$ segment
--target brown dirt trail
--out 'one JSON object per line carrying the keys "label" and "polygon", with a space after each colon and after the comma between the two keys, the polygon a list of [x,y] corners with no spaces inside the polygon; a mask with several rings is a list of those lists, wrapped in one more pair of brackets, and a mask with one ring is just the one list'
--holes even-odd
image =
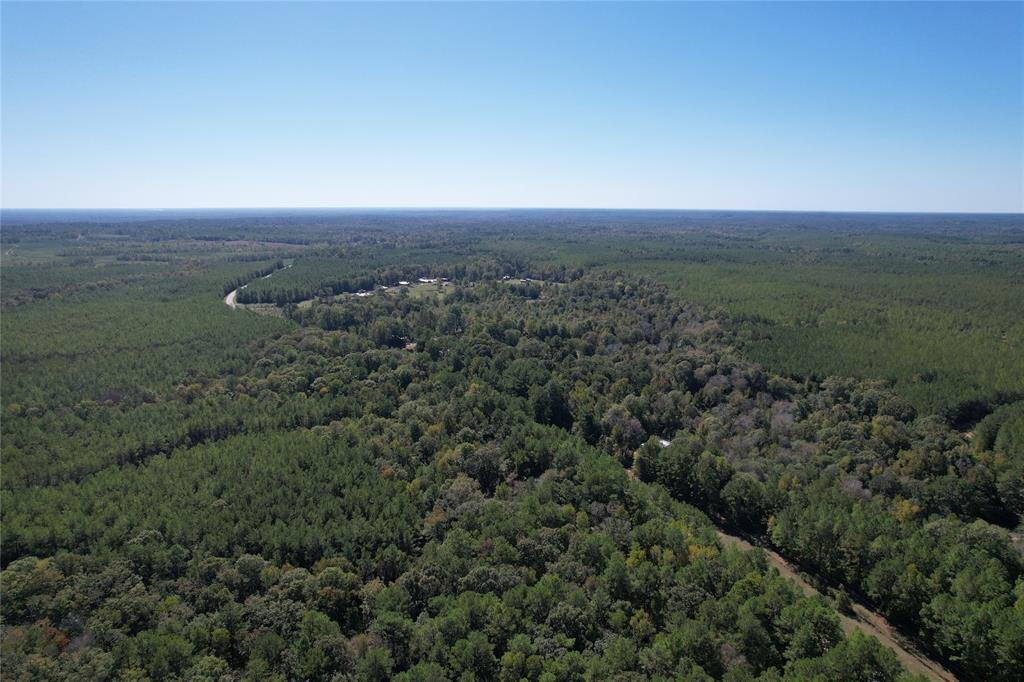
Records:
{"label": "brown dirt trail", "polygon": [[[946,682],[954,682],[957,678],[940,664],[926,656],[911,642],[904,638],[883,616],[853,601],[852,606],[854,617],[838,612],[842,629],[847,635],[857,630],[874,637],[895,653],[904,667],[911,673],[923,675],[930,679]],[[777,569],[782,576],[796,583],[807,596],[820,595],[819,591],[801,577],[796,568],[774,551],[764,548],[759,548],[766,554],[769,564]],[[754,545],[741,538],[726,533],[718,528],[716,534],[723,545],[748,550],[754,549]]]}

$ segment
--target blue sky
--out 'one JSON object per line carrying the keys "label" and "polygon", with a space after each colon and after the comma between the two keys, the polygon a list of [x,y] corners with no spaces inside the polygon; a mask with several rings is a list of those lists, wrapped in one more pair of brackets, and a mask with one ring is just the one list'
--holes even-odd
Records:
{"label": "blue sky", "polygon": [[946,211],[1024,211],[1024,3],[975,3],[536,4],[2,3],[2,199],[4,207],[441,206],[608,207]]}

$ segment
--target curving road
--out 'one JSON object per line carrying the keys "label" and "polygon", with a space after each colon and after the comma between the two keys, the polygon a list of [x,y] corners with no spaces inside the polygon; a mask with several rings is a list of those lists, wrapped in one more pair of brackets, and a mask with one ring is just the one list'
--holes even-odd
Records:
{"label": "curving road", "polygon": [[237,308],[238,303],[237,305],[236,301],[238,292],[242,289],[246,288],[249,285],[243,285],[239,287],[232,291],[224,297],[224,303],[233,309]]}
{"label": "curving road", "polygon": [[[243,285],[242,285],[229,293],[224,297],[223,302],[232,309],[236,309],[239,304],[236,302],[237,296],[239,291],[248,287],[248,283]],[[259,278],[260,279],[269,279],[276,271]],[[290,263],[279,269],[286,269],[292,267],[292,263]]]}

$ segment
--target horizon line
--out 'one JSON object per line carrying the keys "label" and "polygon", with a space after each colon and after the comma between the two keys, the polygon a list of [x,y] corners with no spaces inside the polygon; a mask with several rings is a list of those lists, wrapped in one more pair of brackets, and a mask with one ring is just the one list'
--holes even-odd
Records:
{"label": "horizon line", "polygon": [[800,208],[705,208],[632,206],[628,207],[582,206],[191,206],[187,207],[0,207],[0,212],[15,211],[64,211],[68,212],[133,211],[147,212],[196,211],[396,211],[626,211],[697,212],[778,213],[850,214],[932,215],[1024,215],[1024,207],[1016,211],[998,210],[920,210],[898,209],[822,209]]}

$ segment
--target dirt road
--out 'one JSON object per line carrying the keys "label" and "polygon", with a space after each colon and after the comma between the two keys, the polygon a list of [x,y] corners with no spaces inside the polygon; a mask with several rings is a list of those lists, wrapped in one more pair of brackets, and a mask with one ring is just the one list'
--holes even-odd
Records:
{"label": "dirt road", "polygon": [[[911,673],[924,675],[930,679],[951,682],[958,679],[940,664],[927,657],[895,630],[885,618],[860,604],[853,602],[852,607],[854,617],[839,613],[840,623],[844,632],[848,634],[856,630],[875,637],[885,646],[892,650],[906,669]],[[760,548],[765,552],[770,565],[776,568],[782,576],[796,583],[807,596],[819,595],[817,590],[800,576],[799,572],[788,562],[778,554],[765,548]],[[742,538],[728,534],[718,528],[716,532],[723,545],[736,547],[746,550],[754,549],[753,545]]]}
{"label": "dirt road", "polygon": [[[244,284],[229,293],[224,297],[223,302],[232,309],[236,309],[239,304],[236,302],[238,293],[239,291],[248,287],[248,284]],[[261,279],[268,279],[275,273],[272,272],[259,278]],[[288,263],[280,269],[287,269],[292,267],[293,263]]]}
{"label": "dirt road", "polygon": [[249,285],[244,285],[232,291],[224,297],[224,303],[234,310],[237,306],[236,300],[238,292],[242,289]]}

